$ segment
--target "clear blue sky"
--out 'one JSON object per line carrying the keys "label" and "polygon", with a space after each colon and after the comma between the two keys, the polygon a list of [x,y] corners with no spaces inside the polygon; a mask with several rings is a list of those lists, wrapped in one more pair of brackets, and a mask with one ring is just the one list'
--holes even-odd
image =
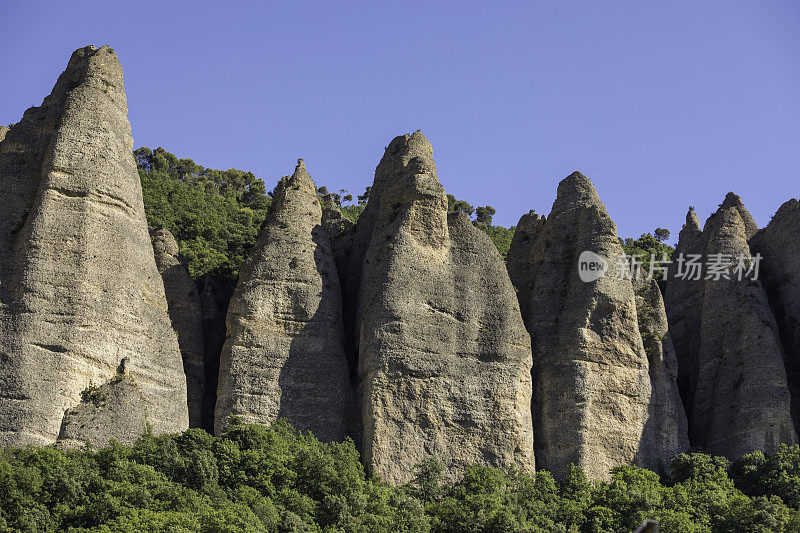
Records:
{"label": "clear blue sky", "polygon": [[4,3],[0,17],[0,123],[16,122],[27,107],[40,104],[75,48],[88,44],[111,44],[123,62],[135,146],[159,146],[209,167],[251,169],[271,187],[277,177],[292,172],[297,157],[303,156],[316,183],[360,193],[372,180],[374,169],[390,139],[420,127],[433,144],[440,178],[447,191],[476,205],[492,204],[498,211],[494,222],[510,226],[528,209],[549,213],[558,181],[576,168],[591,177],[623,236],[634,236],[662,225],[677,233],[690,203],[706,217],[731,189],[741,195],[761,226],[785,199],[797,196],[800,165],[800,3],[794,0],[493,2],[170,2],[41,2],[16,0]]}

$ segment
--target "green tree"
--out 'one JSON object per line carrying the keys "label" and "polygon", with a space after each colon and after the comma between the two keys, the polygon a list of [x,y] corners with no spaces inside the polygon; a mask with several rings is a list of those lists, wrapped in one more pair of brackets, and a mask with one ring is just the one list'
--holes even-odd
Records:
{"label": "green tree", "polygon": [[496,211],[493,207],[489,206],[484,206],[475,208],[476,220],[475,219],[476,224],[484,224],[488,226],[492,224],[492,219]]}
{"label": "green tree", "polygon": [[248,255],[254,243],[270,202],[263,182],[251,173],[233,169],[224,171],[205,168],[188,159],[180,159],[162,149],[139,148],[134,152],[142,184],[145,212],[149,226],[166,228],[175,235],[181,253],[186,260],[191,275],[196,279],[209,274],[234,283],[240,267]]}
{"label": "green tree", "polygon": [[663,228],[656,228],[654,231],[654,235],[657,240],[661,243],[663,243],[670,238],[670,230]]}

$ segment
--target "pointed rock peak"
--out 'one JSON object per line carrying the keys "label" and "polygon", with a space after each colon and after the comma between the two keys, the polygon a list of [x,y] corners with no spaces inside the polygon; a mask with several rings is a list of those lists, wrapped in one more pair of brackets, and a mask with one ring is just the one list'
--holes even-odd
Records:
{"label": "pointed rock peak", "polygon": [[405,157],[409,159],[413,157],[432,158],[433,154],[432,146],[420,129],[412,134],[405,134],[394,138],[390,143],[385,152],[384,158],[395,156]]}
{"label": "pointed rock peak", "polygon": [[516,227],[520,230],[527,230],[541,226],[545,220],[545,216],[537,214],[534,210],[530,210],[530,211],[522,216],[518,222]]}
{"label": "pointed rock peak", "polygon": [[700,230],[700,221],[693,207],[689,207],[686,217],[685,227],[688,228]]}
{"label": "pointed rock peak", "polygon": [[746,208],[740,197],[732,192],[729,192],[720,207],[719,211],[723,211],[732,208],[736,209],[743,222],[748,239],[754,235],[758,230],[758,226],[752,216]]}
{"label": "pointed rock peak", "polygon": [[[93,45],[89,45],[84,47],[76,49],[71,56],[64,74],[69,75],[81,70],[90,64],[88,60],[92,59],[97,60],[107,60],[112,61],[119,65],[119,61],[112,48],[107,45],[103,45],[98,49]],[[92,65],[97,64],[92,61]]]}
{"label": "pointed rock peak", "polygon": [[728,192],[722,204],[722,208],[739,207],[745,207],[740,197],[732,192]]}
{"label": "pointed rock peak", "polygon": [[294,185],[312,189],[316,192],[316,188],[312,179],[308,173],[304,163],[304,159],[299,158],[295,170],[289,181]]}
{"label": "pointed rock peak", "polygon": [[379,202],[387,188],[399,186],[408,190],[413,189],[444,198],[444,192],[438,180],[432,146],[419,129],[414,133],[395,137],[390,143],[376,169],[375,178],[370,195],[370,200]]}
{"label": "pointed rock peak", "polygon": [[582,200],[587,201],[599,201],[599,197],[596,190],[590,180],[579,171],[575,171],[559,183],[557,191],[557,201],[578,201]]}
{"label": "pointed rock peak", "polygon": [[82,84],[98,90],[126,109],[127,113],[127,106],[124,91],[124,78],[121,64],[118,58],[111,48],[106,45],[98,49],[93,44],[75,50],[70,58],[67,67],[59,77],[50,96],[44,100],[42,107],[46,109],[59,106],[62,99],[68,92]]}

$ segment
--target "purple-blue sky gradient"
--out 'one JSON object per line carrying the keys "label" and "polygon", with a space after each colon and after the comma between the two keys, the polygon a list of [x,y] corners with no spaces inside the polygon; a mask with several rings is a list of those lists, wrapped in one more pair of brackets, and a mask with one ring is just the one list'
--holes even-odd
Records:
{"label": "purple-blue sky gradient", "polygon": [[782,202],[798,195],[800,156],[800,3],[794,0],[566,2],[276,2],[5,2],[0,9],[0,123],[15,123],[27,107],[40,104],[75,48],[88,44],[111,44],[123,62],[135,146],[160,147],[209,167],[251,170],[273,187],[275,179],[292,171],[297,157],[303,157],[318,185],[360,193],[368,185],[385,146],[396,135],[421,128],[433,144],[440,178],[447,191],[476,205],[492,204],[498,211],[494,222],[511,226],[528,209],[549,213],[558,181],[576,169],[591,177],[623,236],[637,236],[658,226],[669,227],[675,241],[688,205],[694,205],[702,218],[711,213],[729,190],[739,193],[762,227]]}

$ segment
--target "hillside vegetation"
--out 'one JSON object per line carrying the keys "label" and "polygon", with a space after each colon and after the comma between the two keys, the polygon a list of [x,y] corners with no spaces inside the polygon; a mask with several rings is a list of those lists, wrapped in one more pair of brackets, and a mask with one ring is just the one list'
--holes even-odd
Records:
{"label": "hillside vegetation", "polygon": [[175,237],[192,276],[196,279],[208,274],[235,281],[240,267],[256,240],[259,228],[264,219],[270,200],[263,181],[250,172],[232,169],[224,171],[206,168],[196,164],[190,159],[180,159],[163,149],[139,148],[134,152],[141,180],[147,221],[150,226],[167,228]]}
{"label": "hillside vegetation", "polygon": [[646,518],[659,519],[665,532],[758,532],[797,531],[800,526],[800,448],[783,446],[773,457],[754,452],[731,465],[726,459],[700,454],[681,454],[672,461],[672,477],[661,479],[656,473],[636,467],[615,468],[610,482],[591,484],[577,467],[563,480],[555,481],[548,472],[526,473],[479,466],[470,467],[461,481],[448,485],[441,482],[441,467],[433,460],[420,465],[413,483],[392,488],[366,475],[352,441],[324,444],[281,421],[269,427],[235,423],[222,438],[194,428],[179,435],[159,436],[145,435],[130,447],[113,444],[107,448],[64,451],[50,446],[0,450],[0,531],[44,532],[67,529],[73,532],[258,532],[262,531],[393,532],[630,532]]}

